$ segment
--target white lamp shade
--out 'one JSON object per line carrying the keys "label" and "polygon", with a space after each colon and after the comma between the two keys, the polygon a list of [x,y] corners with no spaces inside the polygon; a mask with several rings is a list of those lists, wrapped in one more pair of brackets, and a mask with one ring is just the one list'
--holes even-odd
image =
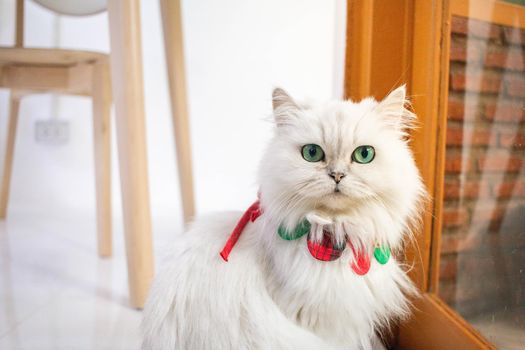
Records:
{"label": "white lamp shade", "polygon": [[67,15],[80,16],[96,14],[105,10],[107,6],[107,0],[32,0],[46,8],[57,13]]}

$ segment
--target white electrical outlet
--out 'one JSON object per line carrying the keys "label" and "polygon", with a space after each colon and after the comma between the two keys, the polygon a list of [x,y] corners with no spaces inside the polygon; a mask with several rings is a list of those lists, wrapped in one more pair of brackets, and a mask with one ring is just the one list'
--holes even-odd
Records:
{"label": "white electrical outlet", "polygon": [[35,128],[35,139],[37,143],[49,145],[63,145],[68,143],[69,139],[69,122],[63,120],[50,119],[46,120],[42,120],[36,121]]}

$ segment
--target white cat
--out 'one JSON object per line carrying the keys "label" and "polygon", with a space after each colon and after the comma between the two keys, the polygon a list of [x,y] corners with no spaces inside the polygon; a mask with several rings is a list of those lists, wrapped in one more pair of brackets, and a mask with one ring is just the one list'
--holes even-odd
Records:
{"label": "white cat", "polygon": [[[166,267],[155,279],[144,312],[142,350],[205,349],[368,349],[381,346],[377,336],[393,321],[406,317],[410,312],[406,294],[415,293],[415,288],[395,257],[419,220],[426,193],[408,145],[407,131],[414,126],[415,116],[405,108],[405,86],[390,93],[381,103],[369,97],[358,103],[350,101],[333,101],[317,105],[299,105],[281,89],[274,89],[273,96],[275,134],[263,156],[259,171],[260,201],[246,213],[226,212],[203,218],[194,223],[189,231],[179,235],[173,243],[173,251]],[[223,250],[241,215],[245,220],[236,233],[242,233],[234,247],[235,239]]]}

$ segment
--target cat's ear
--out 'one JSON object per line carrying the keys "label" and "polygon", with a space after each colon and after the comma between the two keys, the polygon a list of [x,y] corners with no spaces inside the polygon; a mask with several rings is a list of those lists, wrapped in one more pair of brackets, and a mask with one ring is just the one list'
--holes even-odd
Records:
{"label": "cat's ear", "polygon": [[390,93],[378,104],[378,112],[381,118],[390,126],[405,135],[408,130],[415,128],[416,124],[416,116],[406,107],[409,107],[409,102],[406,97],[406,86],[402,85]]}
{"label": "cat's ear", "polygon": [[295,102],[293,99],[284,89],[278,87],[273,90],[272,97],[272,101],[273,109],[274,111],[280,108],[295,108],[299,109],[299,107]]}
{"label": "cat's ear", "polygon": [[296,117],[301,108],[298,105],[293,99],[286,91],[281,88],[274,88],[272,95],[272,101],[274,118],[277,125],[278,126],[290,125]]}

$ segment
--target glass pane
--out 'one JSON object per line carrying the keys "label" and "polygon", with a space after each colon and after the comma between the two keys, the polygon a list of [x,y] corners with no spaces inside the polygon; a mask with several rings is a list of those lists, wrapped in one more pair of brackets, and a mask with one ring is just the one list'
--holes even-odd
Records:
{"label": "glass pane", "polygon": [[525,96],[525,59],[524,54],[525,30],[454,16],[452,22],[446,156],[443,222],[439,292],[441,298],[457,311],[489,340],[502,349],[523,349],[525,342]]}

